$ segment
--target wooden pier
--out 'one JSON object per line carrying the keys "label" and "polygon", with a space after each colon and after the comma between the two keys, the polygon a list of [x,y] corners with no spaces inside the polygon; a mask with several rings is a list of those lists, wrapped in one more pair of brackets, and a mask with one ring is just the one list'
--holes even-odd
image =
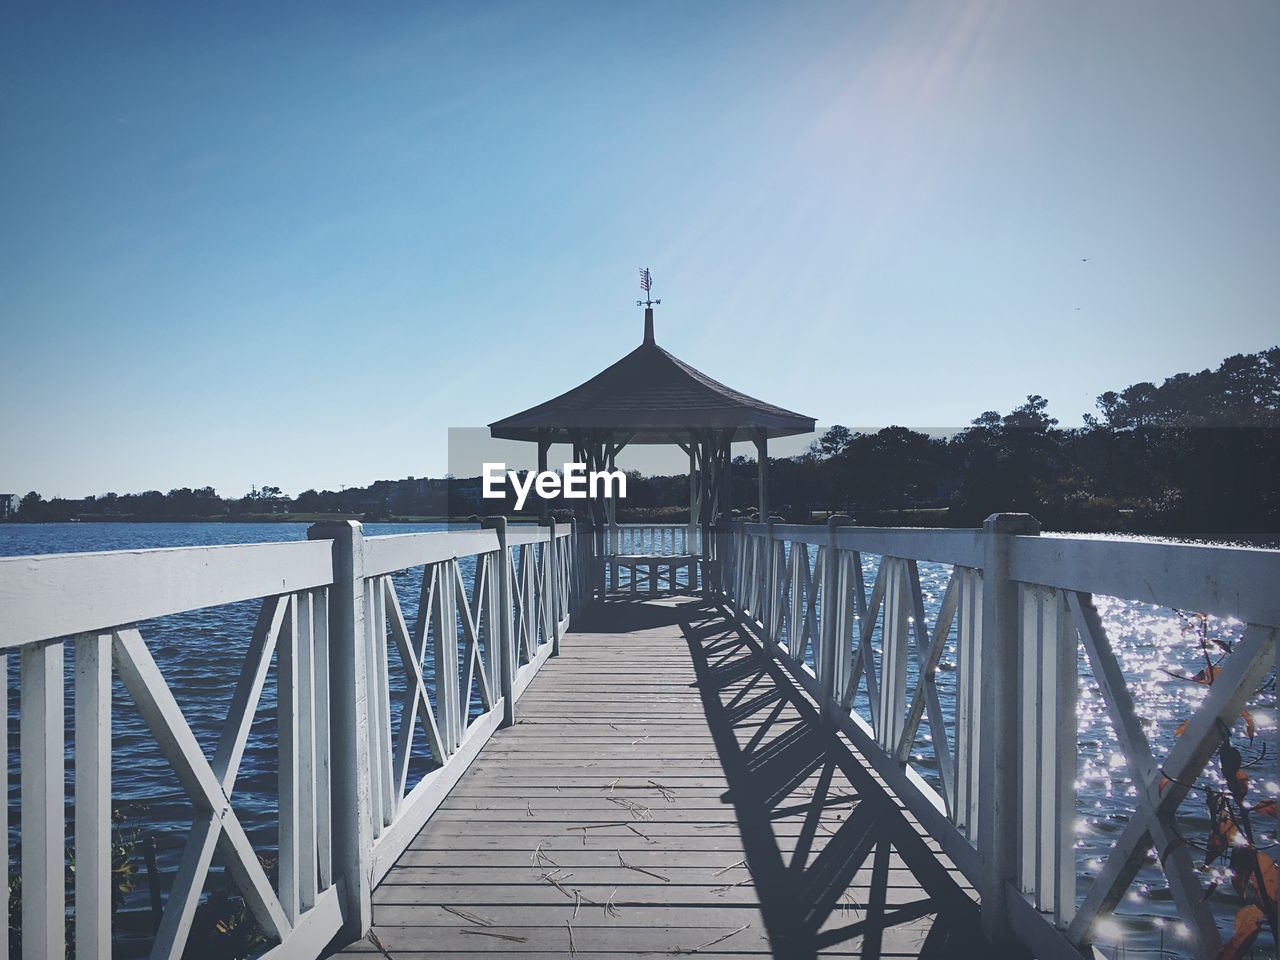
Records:
{"label": "wooden pier", "polygon": [[652,956],[657,955],[951,957],[985,956],[973,889],[803,691],[714,605],[691,599],[605,602],[591,607],[521,698],[514,726],[494,736],[373,894],[373,937],[348,949],[350,954],[378,953],[377,942],[392,956]]}

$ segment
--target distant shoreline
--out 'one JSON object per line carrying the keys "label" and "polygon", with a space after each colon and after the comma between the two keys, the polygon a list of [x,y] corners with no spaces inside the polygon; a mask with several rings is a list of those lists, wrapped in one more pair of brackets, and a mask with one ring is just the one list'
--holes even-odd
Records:
{"label": "distant shoreline", "polygon": [[[205,524],[212,525],[246,523],[254,524],[285,523],[307,524],[337,520],[356,520],[362,523],[417,525],[423,524],[476,523],[481,519],[478,515],[450,516],[371,517],[351,514],[259,514],[211,518],[95,516],[64,520],[25,521],[14,518],[0,519],[0,530],[6,526],[25,527],[42,525],[99,524]],[[1192,535],[1175,533],[1084,530],[1047,530],[1052,533],[1125,538],[1145,538],[1176,542],[1269,549],[1280,549],[1280,537],[1268,532],[1248,535],[1232,534],[1204,534]],[[540,517],[532,514],[507,514],[509,523],[537,523]],[[655,520],[622,521],[622,523],[651,523],[661,525],[684,524],[687,520],[664,518]],[[932,529],[955,529],[944,526],[924,525]],[[821,524],[822,519],[814,518],[810,523]]]}
{"label": "distant shoreline", "polygon": [[[146,516],[83,516],[61,520],[23,520],[19,518],[9,518],[2,520],[0,524],[23,525],[81,523],[204,523],[215,524],[238,523],[313,523],[334,520],[354,520],[370,523],[404,523],[409,524],[463,522],[474,522],[471,516],[435,516],[383,517],[355,514],[257,514],[215,517],[185,516],[162,517]],[[537,517],[508,518],[530,520]]]}

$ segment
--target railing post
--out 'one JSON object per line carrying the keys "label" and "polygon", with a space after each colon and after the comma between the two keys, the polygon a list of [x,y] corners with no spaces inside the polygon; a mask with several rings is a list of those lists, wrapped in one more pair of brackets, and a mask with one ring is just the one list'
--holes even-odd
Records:
{"label": "railing post", "polygon": [[27,644],[20,649],[20,687],[21,899],[23,925],[21,943],[23,956],[60,959],[65,953],[65,910],[64,677],[64,648],[61,639]]}
{"label": "railing post", "polygon": [[709,597],[713,595],[717,578],[715,567],[715,560],[716,552],[714,548],[719,531],[719,523],[713,521],[704,526],[704,540],[702,554],[700,591],[702,596]]}
{"label": "railing post", "polygon": [[593,569],[594,557],[593,529],[589,517],[583,523],[575,522],[577,551],[578,595],[577,601],[579,608],[594,597]]}
{"label": "railing post", "polygon": [[539,520],[539,525],[548,528],[549,535],[543,567],[544,601],[544,614],[547,618],[547,630],[552,642],[551,656],[559,656],[561,635],[559,609],[562,598],[559,591],[559,579],[557,571],[557,562],[556,522],[554,518],[546,517]]}
{"label": "railing post", "polygon": [[985,934],[997,949],[1016,955],[1024,951],[1013,934],[1009,918],[1009,889],[1017,880],[1019,796],[1018,781],[1021,712],[1019,708],[1019,586],[1009,578],[1010,549],[1014,535],[1039,535],[1040,523],[1028,514],[994,514],[983,521],[984,553],[982,597],[982,625],[979,662],[981,685],[979,736],[979,788],[984,801],[979,807],[977,842],[980,861],[981,917]]}
{"label": "railing post", "polygon": [[[754,557],[752,541],[746,530],[746,521],[737,526],[734,539],[735,561],[735,579],[732,584],[735,608],[740,612],[750,606],[751,588],[751,580],[754,575]],[[759,614],[753,608],[752,614]]]}
{"label": "railing post", "polygon": [[567,580],[569,588],[569,594],[567,598],[567,611],[571,617],[575,615],[581,600],[580,578],[581,572],[581,553],[578,535],[578,525],[576,517],[570,516],[570,533],[568,551],[568,563]]}
{"label": "railing post", "polygon": [[517,659],[515,645],[512,605],[511,562],[507,533],[507,520],[505,516],[496,516],[483,519],[482,527],[495,530],[499,546],[496,572],[498,588],[497,615],[499,649],[497,658],[500,693],[503,699],[503,716],[502,727],[510,727],[515,723],[514,682]]}
{"label": "railing post", "polygon": [[831,515],[827,522],[827,540],[822,571],[822,599],[819,625],[821,658],[819,662],[820,679],[824,700],[821,706],[825,710],[836,697],[837,680],[841,675],[838,664],[839,651],[838,646],[842,639],[842,625],[844,621],[844,591],[840,582],[840,566],[836,538],[837,528],[852,521],[844,515]]}
{"label": "railing post", "polygon": [[776,642],[773,626],[773,608],[777,599],[776,580],[777,572],[775,538],[774,540],[775,518],[770,516],[765,523],[766,528],[763,547],[765,555],[765,564],[762,602],[761,607],[761,621],[765,637],[772,642]]}
{"label": "railing post", "polygon": [[724,596],[732,592],[733,577],[736,576],[737,559],[736,548],[736,540],[747,520],[743,518],[736,521],[730,520],[722,527],[717,542],[717,590]]}
{"label": "railing post", "polygon": [[736,525],[731,522],[726,524],[724,528],[718,532],[717,541],[717,556],[719,565],[715,587],[715,592],[720,599],[727,601],[734,572],[734,566],[735,556],[733,548],[734,533]]}
{"label": "railing post", "polygon": [[372,841],[371,758],[369,754],[369,709],[365,635],[366,623],[363,530],[359,521],[324,521],[308,528],[308,540],[333,540],[334,583],[329,593],[329,690],[322,693],[328,697],[330,711],[332,850],[334,878],[342,901],[344,924],[339,936],[343,943],[360,939],[371,926],[372,868]]}
{"label": "railing post", "polygon": [[717,547],[718,574],[717,591],[722,595],[727,595],[731,590],[732,577],[736,568],[736,555],[734,551],[735,531],[746,521],[731,522],[723,527],[718,538]]}
{"label": "railing post", "polygon": [[[593,516],[593,548],[596,552],[594,575],[599,597],[603,600],[606,596],[609,588],[608,575],[608,551],[607,529],[603,522],[597,525]],[[616,588],[616,582],[612,585]]]}
{"label": "railing post", "polygon": [[[606,522],[607,526],[606,533],[606,553],[611,556],[620,552],[621,546],[621,531],[617,521],[616,503],[612,510],[606,511]],[[617,587],[616,581],[613,586],[616,591]]]}
{"label": "railing post", "polygon": [[79,635],[74,644],[75,687],[74,696],[75,718],[75,945],[77,957],[109,957],[111,953],[111,882],[112,878],[111,777],[112,634],[106,632]]}
{"label": "railing post", "polygon": [[703,519],[701,525],[701,533],[699,571],[699,591],[703,597],[711,597],[710,580],[709,575],[711,560],[711,550],[710,543],[714,527],[710,519]]}

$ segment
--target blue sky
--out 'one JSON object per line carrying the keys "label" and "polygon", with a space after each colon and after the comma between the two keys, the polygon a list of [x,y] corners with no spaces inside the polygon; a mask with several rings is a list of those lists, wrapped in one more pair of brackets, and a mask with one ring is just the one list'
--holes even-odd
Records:
{"label": "blue sky", "polygon": [[1274,110],[1280,7],[1272,3],[969,3],[520,3],[510,4],[164,4],[4,5],[0,22],[0,489],[65,495],[211,484],[227,495],[269,482],[289,492],[447,470],[447,428],[482,425],[573,386],[639,342],[636,266],[654,270],[659,343],[730,385],[832,423],[950,427],[1040,392],[1064,423],[1076,423],[1100,391],[1205,366],[1279,341],[1280,123]]}

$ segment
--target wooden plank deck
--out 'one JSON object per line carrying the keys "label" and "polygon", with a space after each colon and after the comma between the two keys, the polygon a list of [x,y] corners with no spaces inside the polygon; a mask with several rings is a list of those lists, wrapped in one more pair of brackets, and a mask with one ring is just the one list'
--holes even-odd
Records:
{"label": "wooden plank deck", "polygon": [[[717,957],[990,957],[980,937],[975,893],[809,700],[751,640],[702,601],[690,597],[612,601],[589,608],[520,700],[516,726],[497,733],[374,894],[373,933],[394,960],[430,955],[463,957],[705,955]],[[378,953],[371,941],[348,948],[350,954]]]}

